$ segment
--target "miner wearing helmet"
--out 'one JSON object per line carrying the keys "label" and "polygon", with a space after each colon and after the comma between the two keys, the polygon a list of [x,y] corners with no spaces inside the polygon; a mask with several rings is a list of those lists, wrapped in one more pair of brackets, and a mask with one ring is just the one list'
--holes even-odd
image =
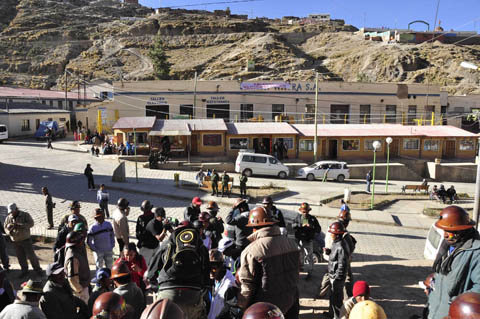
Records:
{"label": "miner wearing helmet", "polygon": [[216,319],[222,310],[224,306],[225,294],[230,287],[235,286],[236,288],[235,277],[226,267],[224,262],[224,258],[223,253],[216,249],[212,249],[209,253],[209,258],[211,267],[210,274],[210,279],[214,281],[212,292],[211,303],[208,315],[208,319]]}
{"label": "miner wearing helmet", "polygon": [[182,319],[187,318],[184,313],[182,309],[176,304],[172,301],[168,299],[161,299],[148,306],[143,312],[140,319]]}
{"label": "miner wearing helmet", "polygon": [[340,318],[340,312],[343,302],[343,290],[345,285],[345,281],[348,269],[348,263],[349,255],[348,246],[343,236],[346,231],[344,226],[341,222],[337,221],[330,224],[328,231],[333,241],[330,249],[327,250],[329,256],[328,267],[328,276],[331,288],[330,298],[329,313],[330,317],[336,319]]}
{"label": "miner wearing helmet", "polygon": [[353,307],[351,313],[350,311],[349,319],[362,319],[366,318],[373,319],[387,319],[385,312],[382,307],[373,301],[369,300],[365,300],[358,303]]}
{"label": "miner wearing helmet", "polygon": [[224,231],[224,222],[220,216],[217,216],[219,209],[218,204],[214,201],[210,201],[207,207],[207,211],[210,215],[209,225],[206,232],[210,237],[212,241],[211,248],[217,248],[219,242],[222,238],[222,235]]}
{"label": "miner wearing helmet", "polygon": [[158,247],[158,243],[156,239],[152,234],[147,231],[147,226],[150,221],[154,218],[154,213],[152,212],[153,206],[149,200],[144,200],[141,205],[141,211],[144,213],[138,217],[136,224],[136,238],[138,239],[137,246],[139,248],[140,254],[144,257],[147,264],[148,264],[156,248]]}
{"label": "miner wearing helmet", "polygon": [[193,198],[191,204],[187,207],[185,208],[184,213],[184,220],[186,220],[190,222],[191,223],[196,220],[197,220],[201,212],[201,206],[204,202],[198,196]]}
{"label": "miner wearing helmet", "polygon": [[89,296],[90,270],[87,255],[85,251],[85,238],[81,232],[73,231],[68,234],[66,239],[65,262],[64,266],[68,281],[73,291],[73,294],[81,299],[86,303],[88,303]]}
{"label": "miner wearing helmet", "polygon": [[68,224],[69,222],[69,217],[72,215],[76,215],[80,220],[80,222],[84,223],[85,226],[88,230],[88,224],[86,218],[81,214],[80,213],[81,206],[79,200],[75,200],[70,203],[69,207],[71,212],[63,216],[60,222],[58,229],[60,231],[63,227],[63,226]]}
{"label": "miner wearing helmet", "polygon": [[264,208],[270,211],[273,217],[278,221],[278,225],[280,228],[282,232],[282,234],[286,234],[287,232],[286,225],[282,211],[280,210],[274,205],[273,200],[271,196],[266,196],[265,198],[264,196],[262,203]]}
{"label": "miner wearing helmet", "polygon": [[447,316],[450,303],[459,295],[466,292],[480,292],[480,268],[477,264],[480,257],[480,237],[477,231],[474,227],[475,222],[471,220],[467,212],[462,208],[458,206],[448,206],[441,211],[439,219],[434,225],[444,231],[444,241],[441,246],[433,266],[434,273],[435,289],[430,292],[428,302],[429,319],[435,319]]}
{"label": "miner wearing helmet", "polygon": [[253,228],[253,233],[247,238],[251,243],[241,252],[241,265],[237,273],[239,277],[240,291],[238,305],[244,309],[255,303],[268,301],[276,306],[285,314],[285,318],[298,318],[299,310],[299,303],[298,286],[300,263],[300,253],[297,245],[294,240],[282,235],[276,219],[272,215],[271,211],[262,207],[256,207],[250,211],[247,227]]}
{"label": "miner wearing helmet", "polygon": [[123,254],[124,245],[128,245],[129,241],[129,231],[128,220],[127,218],[129,214],[130,210],[129,203],[127,199],[123,198],[119,198],[117,203],[117,207],[114,211],[112,215],[113,223],[113,227],[115,236],[119,245],[119,249],[121,257]]}
{"label": "miner wearing helmet", "polygon": [[451,304],[448,313],[448,317],[444,317],[444,319],[480,319],[480,293],[470,292],[459,295]]}
{"label": "miner wearing helmet", "polygon": [[93,305],[92,314],[93,315],[91,319],[124,319],[131,318],[133,314],[133,310],[131,306],[126,303],[123,297],[115,293],[111,292],[106,292],[97,297]]}
{"label": "miner wearing helmet", "polygon": [[144,296],[142,291],[132,280],[130,270],[126,261],[122,259],[118,259],[113,266],[111,272],[111,278],[113,281],[116,288],[115,288],[113,292],[123,297],[126,303],[131,306],[134,310],[135,316],[134,314],[133,318],[139,318],[141,313],[145,308],[145,301]]}
{"label": "miner wearing helmet", "polygon": [[242,319],[283,319],[285,318],[281,311],[278,307],[273,304],[266,302],[257,302],[249,307],[244,313]]}
{"label": "miner wearing helmet", "polygon": [[234,234],[235,244],[237,249],[242,250],[249,244],[249,240],[246,238],[252,233],[252,229],[247,226],[249,219],[249,206],[245,199],[238,198],[229,213],[227,215],[225,219],[226,224],[230,226],[234,227]]}

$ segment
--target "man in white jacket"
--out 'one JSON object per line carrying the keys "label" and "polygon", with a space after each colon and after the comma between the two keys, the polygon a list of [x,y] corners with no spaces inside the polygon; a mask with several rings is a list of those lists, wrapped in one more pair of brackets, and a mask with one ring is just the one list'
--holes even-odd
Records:
{"label": "man in white jacket", "polygon": [[124,198],[119,198],[117,203],[117,207],[113,213],[112,218],[113,216],[113,227],[115,236],[119,245],[120,256],[123,256],[123,250],[125,246],[128,246],[129,242],[129,228],[127,216],[128,216],[130,211],[129,202]]}
{"label": "man in white jacket", "polygon": [[211,266],[210,278],[214,280],[214,288],[212,293],[212,297],[210,309],[208,315],[208,319],[215,319],[220,313],[224,306],[225,296],[227,289],[232,286],[236,286],[235,278],[231,272],[226,267],[224,263],[224,259],[222,253],[216,249],[212,249],[209,253],[209,258]]}

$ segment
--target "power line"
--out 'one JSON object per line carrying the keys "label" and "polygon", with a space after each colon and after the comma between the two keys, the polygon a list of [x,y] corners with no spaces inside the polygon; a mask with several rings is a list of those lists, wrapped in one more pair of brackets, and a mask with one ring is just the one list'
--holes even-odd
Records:
{"label": "power line", "polygon": [[193,4],[187,4],[183,5],[173,6],[167,7],[170,8],[177,8],[190,7],[206,5],[226,4],[237,3],[254,2],[265,1],[263,0],[234,0],[230,1],[225,1],[213,2],[209,2]]}

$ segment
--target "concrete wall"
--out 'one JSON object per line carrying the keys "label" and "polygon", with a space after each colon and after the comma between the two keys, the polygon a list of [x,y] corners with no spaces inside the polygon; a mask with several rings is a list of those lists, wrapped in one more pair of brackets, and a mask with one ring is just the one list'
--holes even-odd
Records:
{"label": "concrete wall", "polygon": [[460,163],[452,165],[453,164],[437,164],[433,162],[429,162],[427,166],[430,177],[439,182],[445,181],[458,182],[465,182],[476,183],[476,175],[477,165],[472,163]]}
{"label": "concrete wall", "polygon": [[[421,181],[422,178],[417,175],[413,174],[411,170],[406,166],[401,164],[389,165],[389,180],[398,180],[417,181]],[[350,169],[350,178],[355,179],[361,179],[365,180],[366,175],[369,170],[373,169],[373,165],[349,165]],[[376,169],[375,176],[376,180],[385,180],[386,177],[387,165],[382,163],[376,165]]]}
{"label": "concrete wall", "polygon": [[[7,125],[9,136],[10,137],[33,136],[37,129],[36,125],[37,119],[41,122],[50,120],[57,121],[59,125],[65,125],[66,121],[70,121],[70,113],[66,112],[61,113],[34,113],[16,114],[12,114],[0,116],[0,124]],[[29,130],[22,130],[22,125],[24,120],[29,120],[30,128]]]}

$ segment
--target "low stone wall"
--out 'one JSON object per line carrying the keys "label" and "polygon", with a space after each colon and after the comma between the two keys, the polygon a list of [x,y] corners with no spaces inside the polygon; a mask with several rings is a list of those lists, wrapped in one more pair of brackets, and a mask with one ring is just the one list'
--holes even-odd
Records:
{"label": "low stone wall", "polygon": [[430,177],[437,181],[465,182],[470,183],[476,183],[476,175],[477,165],[472,163],[461,163],[453,165],[449,164],[437,164],[430,162],[428,166]]}
{"label": "low stone wall", "polygon": [[[412,172],[409,168],[402,164],[389,165],[389,180],[396,180],[417,181],[421,178],[417,175],[412,174]],[[366,175],[369,170],[373,169],[373,164],[371,165],[356,165],[354,166],[350,165],[350,179],[365,179]],[[385,179],[386,177],[387,166],[384,164],[376,165],[375,176],[376,179]]]}

